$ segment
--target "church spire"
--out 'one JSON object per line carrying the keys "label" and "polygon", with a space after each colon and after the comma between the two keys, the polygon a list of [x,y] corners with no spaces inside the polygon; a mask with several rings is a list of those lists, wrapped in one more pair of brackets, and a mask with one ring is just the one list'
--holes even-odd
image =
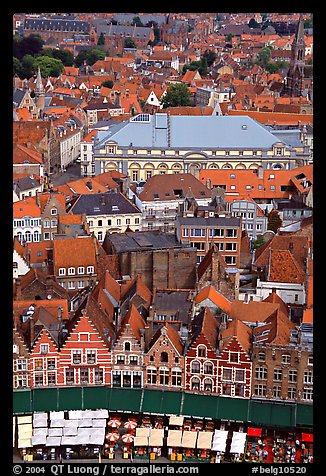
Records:
{"label": "church spire", "polygon": [[302,96],[304,79],[305,55],[304,28],[303,14],[300,15],[294,39],[291,46],[291,55],[289,69],[285,80],[285,84],[284,88],[283,93],[291,97],[297,97]]}

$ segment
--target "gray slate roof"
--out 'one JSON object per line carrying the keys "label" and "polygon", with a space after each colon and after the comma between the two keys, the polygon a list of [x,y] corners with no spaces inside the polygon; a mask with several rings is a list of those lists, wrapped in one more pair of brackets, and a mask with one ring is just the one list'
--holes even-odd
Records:
{"label": "gray slate roof", "polygon": [[176,220],[180,225],[197,226],[201,227],[204,226],[213,226],[217,227],[219,226],[224,227],[228,226],[233,227],[239,227],[241,222],[241,218],[231,217],[206,217],[208,218],[202,217],[181,217],[177,216]]}
{"label": "gray slate roof", "polygon": [[78,20],[68,19],[70,20],[64,19],[55,19],[33,18],[26,18],[24,24],[24,29],[30,29],[39,30],[41,29],[57,31],[84,31],[89,32],[90,28],[90,23]]}
{"label": "gray slate roof", "polygon": [[25,191],[25,190],[29,190],[40,186],[40,182],[34,178],[28,177],[23,177],[13,182],[14,190],[19,193]]}
{"label": "gray slate roof", "polygon": [[89,216],[94,215],[114,215],[142,213],[135,205],[133,205],[121,192],[105,192],[107,193],[89,194],[81,194],[70,210],[74,214],[82,214],[84,213]]}
{"label": "gray slate roof", "polygon": [[[130,145],[142,148],[183,148],[187,149],[194,148],[203,149],[208,148],[233,149],[231,148],[270,149],[279,139],[255,120],[247,116],[171,116],[162,113],[153,115],[141,115],[147,117],[148,121],[135,120],[138,116],[121,124],[119,130],[113,128],[107,132],[107,137],[95,147],[95,154],[97,148],[103,146],[109,140],[116,141],[120,147]],[[168,133],[170,130],[170,138]]]}
{"label": "gray slate roof", "polygon": [[143,232],[131,232],[107,234],[107,237],[111,243],[116,253],[146,250],[151,251],[155,251],[159,249],[180,248],[184,246],[179,243],[175,235],[169,234],[159,231],[147,231]]}

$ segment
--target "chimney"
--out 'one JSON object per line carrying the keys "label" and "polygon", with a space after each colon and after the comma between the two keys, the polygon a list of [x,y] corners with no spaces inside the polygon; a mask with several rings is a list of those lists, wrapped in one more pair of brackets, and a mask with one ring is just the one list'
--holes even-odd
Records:
{"label": "chimney", "polygon": [[33,314],[29,316],[30,332],[30,347],[32,348],[34,343],[35,337],[35,326]]}
{"label": "chimney", "polygon": [[103,207],[106,203],[105,196],[103,193],[101,196],[101,205],[103,205]]}
{"label": "chimney", "polygon": [[145,332],[146,332],[144,328],[140,328],[142,329],[139,329],[140,335],[140,343],[141,349],[144,353],[146,349],[146,345]]}
{"label": "chimney", "polygon": [[51,276],[47,276],[46,281],[46,291],[47,299],[51,299],[53,294],[53,280]]}
{"label": "chimney", "polygon": [[292,241],[290,241],[289,244],[289,250],[292,254],[294,246]]}
{"label": "chimney", "polygon": [[21,281],[21,279],[20,278],[16,278],[15,285],[16,283],[16,288],[15,299],[17,300],[21,300],[22,298]]}

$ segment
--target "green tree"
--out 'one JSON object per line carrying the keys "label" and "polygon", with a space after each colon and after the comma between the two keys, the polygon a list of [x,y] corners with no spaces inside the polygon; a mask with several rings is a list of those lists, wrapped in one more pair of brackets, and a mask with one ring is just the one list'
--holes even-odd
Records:
{"label": "green tree", "polygon": [[131,38],[125,38],[124,43],[124,48],[136,48],[136,45],[133,39]]}
{"label": "green tree", "polygon": [[48,48],[43,48],[42,52],[42,56],[47,56],[56,59],[60,60],[63,64],[65,66],[73,66],[74,60],[73,52],[72,54],[69,50],[60,50],[53,48],[54,49]]}
{"label": "green tree", "polygon": [[41,53],[44,43],[43,39],[38,35],[33,34],[26,37],[21,38],[16,36],[15,35],[13,45],[13,56],[21,60],[26,55],[36,56]]}
{"label": "green tree", "polygon": [[102,31],[98,39],[97,45],[104,45],[104,34]]}
{"label": "green tree", "polygon": [[248,24],[249,27],[252,28],[257,29],[255,28],[260,28],[260,26],[257,21],[253,18],[251,18]]}
{"label": "green tree", "polygon": [[17,74],[20,78],[21,77],[22,71],[22,65],[20,61],[15,57],[13,57],[13,75]]}
{"label": "green tree", "polygon": [[133,16],[132,24],[137,26],[138,27],[142,27],[144,26],[139,16],[135,16],[134,18]]}
{"label": "green tree", "polygon": [[282,225],[282,219],[281,219],[277,210],[273,209],[268,215],[268,229],[276,233],[281,225]]}
{"label": "green tree", "polygon": [[114,84],[112,80],[107,80],[102,83],[101,84],[102,86],[112,89],[113,85]]}
{"label": "green tree", "polygon": [[35,58],[33,62],[33,67],[34,71],[37,71],[39,66],[41,73],[42,77],[49,77],[47,76],[57,77],[62,73],[63,69],[63,64],[60,60],[46,56],[40,56],[36,58]]}
{"label": "green tree", "polygon": [[33,76],[34,72],[34,67],[33,65],[34,61],[34,57],[31,55],[25,55],[22,59],[21,63],[22,67],[21,75],[21,79],[27,79]]}
{"label": "green tree", "polygon": [[256,240],[253,241],[253,246],[255,250],[262,246],[265,242],[265,241],[262,235],[258,236]]}
{"label": "green tree", "polygon": [[208,67],[212,66],[212,65],[216,59],[217,56],[215,52],[212,50],[207,49],[204,53],[203,56],[203,58],[205,58],[207,62],[207,65]]}
{"label": "green tree", "polygon": [[168,88],[166,93],[163,97],[161,101],[163,108],[173,107],[178,106],[191,106],[191,96],[188,88],[185,84],[181,83],[172,83]]}
{"label": "green tree", "polygon": [[76,67],[80,67],[86,61],[87,66],[88,65],[93,65],[96,61],[105,59],[106,55],[106,54],[103,50],[96,48],[92,48],[88,50],[84,49],[80,50],[79,54],[76,57],[74,61]]}
{"label": "green tree", "polygon": [[271,53],[271,47],[267,46],[259,50],[257,56],[256,64],[260,65],[261,67],[266,68],[267,64],[270,63]]}

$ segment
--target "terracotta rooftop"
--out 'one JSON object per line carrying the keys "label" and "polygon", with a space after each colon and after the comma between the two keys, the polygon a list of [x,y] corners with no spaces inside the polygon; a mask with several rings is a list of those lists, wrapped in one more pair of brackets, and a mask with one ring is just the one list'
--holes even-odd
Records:
{"label": "terracotta rooftop", "polygon": [[195,301],[197,305],[199,304],[206,299],[208,299],[214,303],[217,307],[221,308],[224,312],[229,313],[230,313],[231,309],[231,302],[227,299],[221,294],[212,286],[207,286],[199,292],[196,296],[196,297]]}
{"label": "terracotta rooftop", "polygon": [[245,351],[248,353],[251,347],[251,343],[252,329],[241,321],[240,319],[233,319],[228,325],[228,326],[225,330],[221,331],[221,336],[223,343],[223,349],[227,346],[232,338],[235,337],[239,342]]}
{"label": "terracotta rooftop", "polygon": [[92,237],[78,237],[76,238],[67,238],[54,240],[54,244],[53,259],[56,270],[63,268],[83,266],[94,266],[96,271],[96,256],[94,243]]}

